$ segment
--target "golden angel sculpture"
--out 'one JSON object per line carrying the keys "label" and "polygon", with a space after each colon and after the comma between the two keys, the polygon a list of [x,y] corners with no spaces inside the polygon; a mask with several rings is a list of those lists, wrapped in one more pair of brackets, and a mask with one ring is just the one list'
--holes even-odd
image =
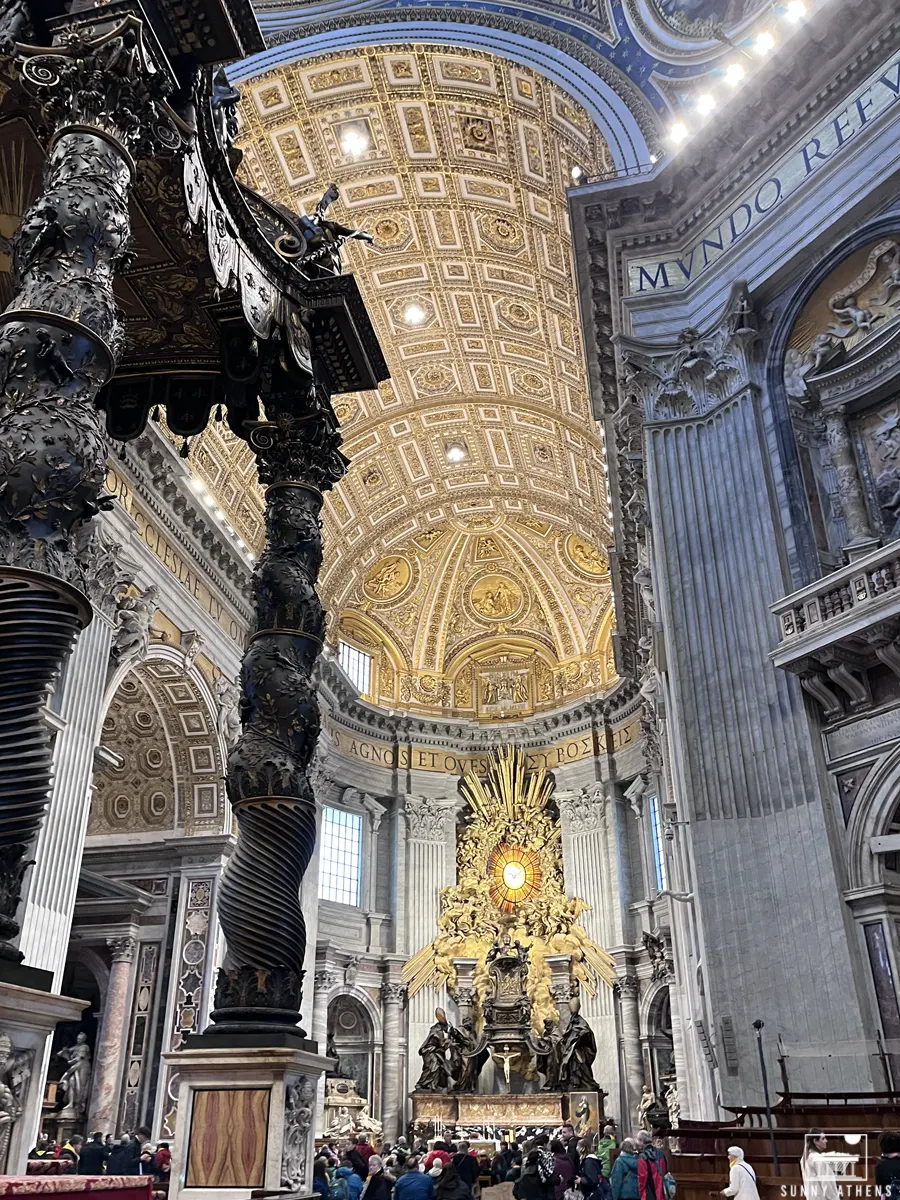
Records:
{"label": "golden angel sculpture", "polygon": [[475,984],[480,1003],[488,990],[487,954],[501,936],[510,936],[529,949],[528,996],[531,1002],[533,1029],[539,1034],[547,1019],[557,1020],[558,1014],[550,992],[550,973],[546,955],[570,955],[574,979],[592,996],[601,982],[612,985],[615,967],[610,956],[590,939],[579,918],[589,908],[582,899],[566,895],[563,879],[560,825],[551,805],[554,783],[546,769],[528,770],[525,752],[511,745],[492,752],[484,778],[469,772],[461,781],[461,790],[469,804],[469,822],[457,842],[457,884],[442,890],[438,937],[409,960],[402,973],[411,997],[425,985],[455,984],[454,958],[476,958]]}

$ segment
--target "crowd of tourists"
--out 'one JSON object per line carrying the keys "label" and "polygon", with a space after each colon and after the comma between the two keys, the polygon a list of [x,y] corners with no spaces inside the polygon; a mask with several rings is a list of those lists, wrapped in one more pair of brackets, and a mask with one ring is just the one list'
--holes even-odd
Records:
{"label": "crowd of tourists", "polygon": [[493,1153],[471,1147],[467,1141],[410,1142],[401,1136],[394,1145],[377,1154],[367,1135],[338,1145],[327,1143],[319,1149],[314,1171],[313,1191],[320,1200],[440,1200],[476,1200],[485,1189],[507,1184],[513,1200],[645,1200],[674,1200],[675,1184],[662,1149],[646,1131],[618,1142],[614,1126],[607,1124],[599,1140],[592,1133],[578,1139],[572,1124],[566,1124],[552,1136],[542,1131],[524,1142],[501,1142]]}
{"label": "crowd of tourists", "polygon": [[111,1135],[96,1131],[86,1140],[79,1135],[73,1135],[64,1142],[53,1142],[48,1135],[41,1133],[36,1144],[28,1154],[32,1160],[59,1159],[74,1164],[74,1174],[95,1176],[107,1175],[151,1175],[161,1182],[168,1180],[172,1158],[169,1142],[152,1143],[150,1129],[143,1127],[115,1138]]}

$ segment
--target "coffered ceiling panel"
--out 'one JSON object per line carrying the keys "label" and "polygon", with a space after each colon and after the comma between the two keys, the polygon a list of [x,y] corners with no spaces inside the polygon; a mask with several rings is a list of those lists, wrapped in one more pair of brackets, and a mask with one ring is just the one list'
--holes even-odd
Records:
{"label": "coffered ceiling panel", "polygon": [[[344,262],[356,275],[393,374],[378,391],[335,398],[351,470],[325,503],[327,545],[321,592],[332,613],[332,630],[380,660],[372,693],[391,704],[498,716],[500,709],[479,703],[475,663],[501,657],[503,670],[529,679],[498,688],[509,711],[531,711],[607,681],[610,591],[603,548],[609,541],[602,445],[590,415],[565,195],[575,165],[594,176],[610,167],[609,149],[585,112],[548,80],[496,56],[402,44],[286,65],[244,84],[239,136],[247,182],[297,211],[309,211],[333,178],[340,190],[337,218],[372,232],[376,244],[350,243]],[[191,459],[241,534],[258,549],[261,533],[260,496],[246,485],[249,465],[245,447],[215,427],[202,438]],[[497,698],[493,670],[487,667],[486,695]],[[481,553],[492,542],[496,558]]]}

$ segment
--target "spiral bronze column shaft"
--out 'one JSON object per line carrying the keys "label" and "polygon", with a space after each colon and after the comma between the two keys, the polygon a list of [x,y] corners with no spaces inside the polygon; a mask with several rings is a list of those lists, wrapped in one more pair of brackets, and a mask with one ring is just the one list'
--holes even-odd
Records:
{"label": "spiral bronze column shaft", "polygon": [[213,1017],[216,1032],[244,1032],[275,1027],[297,1034],[307,933],[300,905],[300,887],[316,845],[316,803],[307,773],[321,725],[312,671],[323,644],[326,620],[315,587],[322,559],[320,510],[324,496],[311,480],[326,488],[342,473],[345,459],[335,451],[340,440],[330,408],[311,391],[312,415],[257,425],[249,439],[257,454],[261,482],[269,484],[266,495],[266,545],[254,578],[257,624],[241,668],[243,732],[228,758],[227,788],[239,827],[238,842],[219,885],[218,912],[229,950],[225,965],[218,976]]}
{"label": "spiral bronze column shaft", "polygon": [[[51,787],[51,743],[41,710],[53,680],[93,612],[84,592],[92,561],[86,526],[104,503],[108,440],[95,396],[113,372],[122,337],[112,285],[131,235],[127,200],[135,171],[131,150],[141,142],[146,121],[161,120],[148,88],[147,57],[136,52],[118,72],[111,63],[107,16],[95,30],[84,13],[70,18],[82,33],[49,54],[39,47],[16,45],[21,84],[36,100],[54,131],[46,163],[41,193],[25,215],[14,241],[15,298],[0,318],[0,561],[0,586],[0,958],[20,962],[23,956],[10,942],[18,934],[17,913],[28,849],[39,831]],[[141,21],[118,16],[122,34],[136,46],[141,42]]]}

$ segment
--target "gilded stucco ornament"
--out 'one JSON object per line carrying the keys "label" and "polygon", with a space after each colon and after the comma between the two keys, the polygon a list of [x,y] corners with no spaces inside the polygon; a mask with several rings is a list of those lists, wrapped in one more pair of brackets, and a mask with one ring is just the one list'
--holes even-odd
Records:
{"label": "gilded stucco ornament", "polygon": [[467,773],[460,787],[470,806],[470,820],[457,839],[458,883],[442,890],[438,937],[408,960],[402,976],[411,997],[425,985],[456,984],[455,958],[474,958],[478,961],[473,986],[482,1004],[489,990],[488,955],[498,938],[508,936],[528,948],[527,996],[530,1000],[534,1033],[540,1034],[545,1019],[558,1019],[546,955],[563,954],[571,956],[572,976],[592,995],[601,983],[612,985],[613,967],[610,957],[589,938],[579,919],[588,907],[581,899],[567,896],[563,881],[560,824],[552,809],[553,779],[545,769],[528,770],[524,752],[509,746],[493,751],[484,778]]}

